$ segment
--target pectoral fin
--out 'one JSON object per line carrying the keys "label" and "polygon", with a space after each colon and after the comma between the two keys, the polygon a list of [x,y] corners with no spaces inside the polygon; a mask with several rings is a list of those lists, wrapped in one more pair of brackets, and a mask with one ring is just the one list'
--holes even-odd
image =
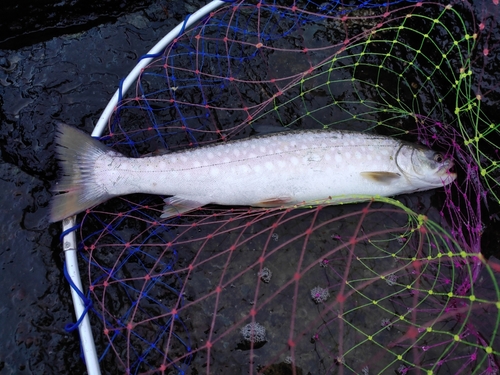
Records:
{"label": "pectoral fin", "polygon": [[393,182],[401,177],[402,176],[398,173],[379,171],[373,171],[369,172],[361,172],[360,175],[365,178],[369,180],[383,184],[389,184]]}
{"label": "pectoral fin", "polygon": [[196,201],[175,196],[164,199],[165,204],[161,218],[166,219],[164,218],[169,218],[181,215],[188,212],[196,209],[209,203],[207,203]]}

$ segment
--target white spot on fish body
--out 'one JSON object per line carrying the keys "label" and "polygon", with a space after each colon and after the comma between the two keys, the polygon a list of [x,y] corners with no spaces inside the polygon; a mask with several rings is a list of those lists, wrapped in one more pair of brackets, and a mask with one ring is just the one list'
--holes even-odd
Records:
{"label": "white spot on fish body", "polygon": [[214,167],[210,169],[210,175],[213,177],[215,177],[219,175],[220,173],[220,169],[216,167]]}
{"label": "white spot on fish body", "polygon": [[266,162],[265,164],[265,168],[268,170],[273,170],[274,168],[274,167],[273,163],[269,162]]}
{"label": "white spot on fish body", "polygon": [[264,146],[260,146],[259,151],[264,154],[265,152],[266,154],[266,148]]}
{"label": "white spot on fish body", "polygon": [[229,157],[225,157],[223,160],[223,163],[229,163],[230,162],[230,158]]}
{"label": "white spot on fish body", "polygon": [[241,152],[237,149],[234,149],[233,152],[236,157],[239,157],[240,153]]}
{"label": "white spot on fish body", "polygon": [[193,167],[195,168],[199,168],[201,165],[202,164],[198,161],[196,161],[193,163]]}
{"label": "white spot on fish body", "polygon": [[355,155],[356,159],[359,159],[357,160],[361,159],[362,156],[360,152],[356,151]]}
{"label": "white spot on fish body", "polygon": [[260,173],[262,171],[262,167],[259,165],[255,165],[253,168],[253,169],[256,173]]}
{"label": "white spot on fish body", "polygon": [[328,161],[332,160],[331,159],[331,156],[328,152],[325,156],[325,160]]}
{"label": "white spot on fish body", "polygon": [[339,153],[338,152],[335,156],[335,161],[338,163],[342,162],[343,159],[341,154]]}
{"label": "white spot on fish body", "polygon": [[163,160],[159,162],[158,167],[161,170],[165,170],[167,167],[166,162],[165,164],[165,160],[164,162]]}
{"label": "white spot on fish body", "polygon": [[209,159],[213,159],[214,158],[214,154],[211,152],[210,151],[207,155],[208,160]]}
{"label": "white spot on fish body", "polygon": [[[181,156],[180,158],[181,162],[185,163],[186,161],[187,163],[188,158],[185,156]],[[174,158],[174,163],[178,161],[176,159],[178,158]]]}
{"label": "white spot on fish body", "polygon": [[345,155],[346,159],[349,159],[347,160],[351,159],[351,155],[352,156],[350,152],[346,152]]}
{"label": "white spot on fish body", "polygon": [[291,160],[291,164],[294,165],[298,165],[299,163],[299,161],[297,157],[293,157],[289,160]]}
{"label": "white spot on fish body", "polygon": [[250,167],[248,165],[244,164],[243,164],[238,168],[240,173],[243,174],[248,174],[250,171]]}
{"label": "white spot on fish body", "polygon": [[281,169],[285,167],[286,165],[286,164],[283,160],[279,160],[277,163],[279,168],[281,168]]}

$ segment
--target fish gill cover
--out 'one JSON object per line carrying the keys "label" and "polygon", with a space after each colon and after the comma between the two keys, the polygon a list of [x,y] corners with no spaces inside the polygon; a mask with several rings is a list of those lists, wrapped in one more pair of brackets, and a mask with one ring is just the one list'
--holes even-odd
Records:
{"label": "fish gill cover", "polygon": [[160,219],[164,198],[137,194],[111,200],[83,214],[80,232],[81,268],[85,268],[87,295],[93,302],[91,318],[102,370],[105,374],[335,374],[498,374],[500,365],[500,294],[497,269],[486,266],[480,252],[485,218],[491,220],[499,206],[498,127],[494,112],[498,103],[498,6],[496,1],[474,7],[466,2],[447,3],[395,1],[391,3],[355,2],[262,1],[229,3],[181,34],[141,73],[133,92],[120,100],[103,139],[117,150],[136,157],[163,149],[175,150],[246,137],[270,126],[291,129],[343,129],[373,132],[427,145],[455,158],[458,179],[444,189],[350,205],[322,206],[292,210],[206,207],[170,220]]}

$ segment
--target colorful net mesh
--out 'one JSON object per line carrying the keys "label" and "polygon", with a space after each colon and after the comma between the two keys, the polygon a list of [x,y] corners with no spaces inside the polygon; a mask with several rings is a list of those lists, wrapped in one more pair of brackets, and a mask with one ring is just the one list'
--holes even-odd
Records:
{"label": "colorful net mesh", "polygon": [[467,3],[397,2],[380,5],[370,2],[349,3],[276,2],[229,3],[180,36],[142,72],[134,93],[122,99],[109,123],[105,142],[127,155],[138,156],[164,149],[172,150],[243,137],[281,127],[295,129],[328,128],[376,132],[423,144],[453,156],[457,163],[458,181],[443,190],[353,205],[325,206],[292,210],[206,207],[167,221],[160,219],[164,197],[136,195],[114,199],[85,213],[80,231],[82,268],[87,270],[88,293],[94,304],[92,320],[103,373],[214,374],[218,373],[307,374],[357,373],[364,374],[497,374],[500,366],[500,293],[497,276],[479,254],[484,215],[499,209],[498,124],[491,120],[498,93],[494,57],[497,47],[496,4],[483,4],[482,15]]}

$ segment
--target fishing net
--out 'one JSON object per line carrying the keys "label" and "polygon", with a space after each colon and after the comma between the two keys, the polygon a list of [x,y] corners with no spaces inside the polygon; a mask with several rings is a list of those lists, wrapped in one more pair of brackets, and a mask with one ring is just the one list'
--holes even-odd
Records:
{"label": "fishing net", "polygon": [[228,3],[180,35],[143,70],[132,93],[123,96],[110,120],[103,141],[124,154],[135,157],[163,150],[177,150],[284,129],[343,129],[372,132],[424,144],[455,158],[458,179],[444,189],[350,205],[307,207],[291,210],[207,206],[172,219],[160,219],[164,198],[137,194],[113,199],[83,214],[79,231],[81,263],[88,297],[94,302],[91,319],[103,373],[214,374],[218,373],[307,374],[357,373],[497,374],[500,366],[500,313],[498,277],[479,254],[484,218],[499,209],[498,124],[492,120],[498,93],[496,4],[484,4],[478,9],[467,3],[398,2],[379,4],[372,2],[286,2]]}

